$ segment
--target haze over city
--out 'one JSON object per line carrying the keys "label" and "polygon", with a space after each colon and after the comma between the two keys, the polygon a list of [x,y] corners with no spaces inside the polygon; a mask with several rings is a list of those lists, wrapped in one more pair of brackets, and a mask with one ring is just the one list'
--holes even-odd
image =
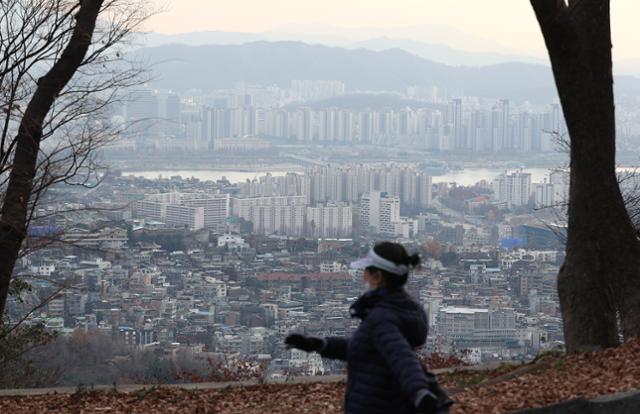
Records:
{"label": "haze over city", "polygon": [[[546,58],[546,50],[535,18],[527,1],[495,0],[484,1],[468,0],[457,0],[453,3],[434,0],[402,0],[391,2],[381,0],[365,1],[347,1],[329,0],[321,2],[309,0],[278,0],[267,2],[256,0],[244,0],[220,3],[203,0],[156,0],[155,7],[164,11],[151,18],[144,29],[149,31],[167,34],[210,31],[253,33],[271,32],[322,37],[338,40],[363,40],[367,38],[384,36],[433,43],[440,43],[465,50],[479,52],[498,52]],[[637,36],[637,17],[640,13],[640,4],[632,0],[618,0],[612,3],[612,35],[614,47],[614,59],[640,59],[640,55],[635,40]]]}
{"label": "haze over city", "polygon": [[[298,404],[268,395],[304,394],[304,412],[358,414],[402,408],[402,414],[446,412],[504,412],[640,388],[640,321],[636,307],[640,300],[640,100],[639,1],[609,1],[423,0],[369,1],[249,0],[218,2],[203,0],[18,0],[0,3],[0,77],[0,385],[20,395],[23,388],[79,387],[69,403],[78,408],[86,393],[80,384],[110,385],[115,389],[129,383],[136,394],[125,404],[157,408],[156,392],[181,394],[184,390],[142,389],[149,384],[207,383],[207,398],[195,392],[161,400],[169,407],[195,406],[215,412],[297,412]],[[220,391],[209,383],[244,381],[256,387]],[[565,355],[617,347],[614,351],[576,359]],[[593,388],[575,384],[584,376],[603,378]],[[431,375],[431,370],[451,368],[450,374]],[[451,401],[444,390],[459,390]]]}

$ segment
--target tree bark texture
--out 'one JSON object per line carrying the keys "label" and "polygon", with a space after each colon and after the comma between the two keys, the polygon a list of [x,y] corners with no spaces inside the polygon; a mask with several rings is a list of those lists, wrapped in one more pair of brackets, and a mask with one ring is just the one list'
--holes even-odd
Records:
{"label": "tree bark texture", "polygon": [[640,245],[625,207],[616,176],[615,165],[615,114],[613,88],[609,0],[571,0],[568,4],[561,0],[531,0],[548,50],[556,84],[570,136],[570,182],[566,258],[558,277],[558,287],[567,351],[570,353],[618,345],[619,339],[618,316],[624,337],[638,337],[640,332]]}
{"label": "tree bark texture", "polygon": [[45,119],[56,99],[71,79],[81,65],[90,47],[98,16],[102,8],[103,0],[80,0],[80,7],[75,17],[76,23],[72,34],[60,57],[46,74],[38,80],[36,89],[25,111],[16,136],[17,145],[5,196],[0,213],[0,317],[4,314],[11,278],[26,232],[28,206],[31,195]]}

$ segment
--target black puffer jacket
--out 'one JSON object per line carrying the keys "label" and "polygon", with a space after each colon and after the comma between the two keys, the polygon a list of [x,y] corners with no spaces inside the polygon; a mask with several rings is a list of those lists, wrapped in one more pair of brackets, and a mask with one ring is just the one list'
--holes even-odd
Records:
{"label": "black puffer jacket", "polygon": [[350,414],[386,414],[390,413],[407,414],[416,412],[415,403],[428,392],[430,383],[414,352],[414,348],[424,344],[428,330],[426,315],[422,308],[402,289],[391,291],[380,289],[367,293],[352,305],[351,310],[352,316],[361,318],[362,322],[351,338],[326,337],[326,345],[320,352],[323,357],[347,360],[347,387],[345,399],[345,413]]}

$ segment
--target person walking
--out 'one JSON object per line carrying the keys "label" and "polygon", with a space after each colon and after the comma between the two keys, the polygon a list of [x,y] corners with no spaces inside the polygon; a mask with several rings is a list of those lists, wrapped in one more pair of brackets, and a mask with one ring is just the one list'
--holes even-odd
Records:
{"label": "person walking", "polygon": [[416,355],[414,349],[425,344],[428,331],[427,317],[421,306],[413,300],[404,289],[410,270],[420,264],[418,254],[408,255],[404,247],[398,243],[382,242],[375,245],[365,257],[351,264],[352,268],[364,269],[364,280],[371,288],[350,307],[351,316],[361,319],[360,325],[350,338],[333,337],[321,338],[310,337],[299,334],[290,334],[285,340],[286,347],[299,349],[308,352],[317,352],[323,357],[347,361],[347,383],[344,408],[346,414],[383,414],[446,413],[452,402],[438,386],[434,376],[423,368]]}

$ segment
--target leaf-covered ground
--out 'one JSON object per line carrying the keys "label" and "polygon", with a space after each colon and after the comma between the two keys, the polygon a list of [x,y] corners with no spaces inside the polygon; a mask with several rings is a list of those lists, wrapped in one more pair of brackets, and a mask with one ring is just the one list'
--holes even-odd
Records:
{"label": "leaf-covered ground", "polygon": [[[616,349],[567,357],[551,355],[540,358],[532,364],[516,367],[502,367],[493,371],[474,372],[468,371],[441,375],[441,381],[446,387],[457,391],[454,398],[457,402],[452,412],[456,414],[489,413],[501,413],[542,406],[583,396],[590,397],[640,388],[640,341],[632,341]],[[130,393],[108,392],[81,392],[71,395],[56,394],[40,396],[0,397],[0,413],[20,414],[25,413],[231,413],[263,414],[268,413],[314,413],[341,414],[344,383],[313,383],[308,384],[275,384],[211,390],[190,390],[171,388],[154,388]]]}
{"label": "leaf-covered ground", "polygon": [[22,414],[41,413],[163,413],[207,413],[226,414],[253,413],[257,414],[274,413],[341,413],[344,384],[336,383],[327,384],[274,384],[211,390],[189,390],[174,388],[156,388],[132,393],[104,392],[87,392],[70,395],[53,395],[22,397],[0,397],[0,413]]}
{"label": "leaf-covered ground", "polygon": [[500,377],[464,389],[455,395],[457,402],[453,413],[462,414],[489,413],[494,414],[544,406],[581,397],[592,398],[602,395],[640,389],[640,340],[634,340],[614,349],[565,357],[555,356],[542,357],[533,364],[523,366],[502,376],[505,380],[497,381]]}

